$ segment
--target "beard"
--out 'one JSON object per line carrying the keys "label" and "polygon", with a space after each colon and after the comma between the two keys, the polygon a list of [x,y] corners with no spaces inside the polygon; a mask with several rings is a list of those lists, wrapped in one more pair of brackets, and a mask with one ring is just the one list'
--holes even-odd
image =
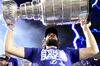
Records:
{"label": "beard", "polygon": [[47,46],[54,46],[58,47],[59,43],[59,41],[54,39],[50,39],[46,42]]}

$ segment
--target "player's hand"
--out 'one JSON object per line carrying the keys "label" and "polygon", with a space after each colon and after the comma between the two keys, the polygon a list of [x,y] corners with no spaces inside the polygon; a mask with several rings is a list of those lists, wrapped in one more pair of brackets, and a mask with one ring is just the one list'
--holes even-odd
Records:
{"label": "player's hand", "polygon": [[90,27],[91,26],[91,22],[87,23],[87,20],[83,17],[84,18],[80,18],[80,23],[82,28]]}
{"label": "player's hand", "polygon": [[12,20],[7,20],[7,22],[6,23],[8,28],[12,30],[14,29],[15,25],[15,23],[13,22],[10,21]]}
{"label": "player's hand", "polygon": [[8,28],[12,30],[14,29],[15,25],[13,24],[7,24]]}

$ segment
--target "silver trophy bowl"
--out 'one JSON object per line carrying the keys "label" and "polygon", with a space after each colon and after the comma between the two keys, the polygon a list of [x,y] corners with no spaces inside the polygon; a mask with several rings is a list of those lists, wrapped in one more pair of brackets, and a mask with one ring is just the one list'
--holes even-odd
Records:
{"label": "silver trophy bowl", "polygon": [[42,18],[44,23],[47,24],[54,24],[58,25],[69,24],[75,24],[79,23],[79,18],[81,17],[85,17],[86,18],[88,14],[88,5],[89,7],[88,3],[89,4],[88,0],[40,0],[42,1],[42,5],[40,6],[42,6],[41,10],[42,8],[42,13],[43,17]]}
{"label": "silver trophy bowl", "polygon": [[15,1],[11,0],[3,0],[3,8],[2,6],[3,10],[3,15],[4,19],[7,24],[10,23],[10,24],[14,23],[17,17],[17,3],[16,5]]}
{"label": "silver trophy bowl", "polygon": [[12,21],[13,23],[16,18],[27,19],[32,20],[30,19],[38,20],[42,21],[43,25],[63,25],[67,24],[65,25],[72,24],[78,24],[79,22],[79,18],[83,17],[87,18],[89,11],[89,1],[87,0],[32,0],[32,2],[27,2],[19,5],[21,6],[19,8],[16,3],[12,0],[8,0],[8,1],[3,0],[3,12],[4,18],[6,22],[9,22],[10,19],[11,23]]}

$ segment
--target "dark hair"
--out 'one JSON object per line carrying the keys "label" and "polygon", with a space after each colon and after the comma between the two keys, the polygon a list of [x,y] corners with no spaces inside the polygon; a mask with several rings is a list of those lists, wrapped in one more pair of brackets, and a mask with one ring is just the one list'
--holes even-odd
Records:
{"label": "dark hair", "polygon": [[4,60],[8,61],[9,57],[8,59],[8,56],[7,56],[3,54],[3,55],[0,56],[0,60]]}
{"label": "dark hair", "polygon": [[46,29],[45,34],[45,38],[48,34],[52,33],[56,34],[57,38],[58,37],[58,33],[57,29],[53,27],[50,27]]}

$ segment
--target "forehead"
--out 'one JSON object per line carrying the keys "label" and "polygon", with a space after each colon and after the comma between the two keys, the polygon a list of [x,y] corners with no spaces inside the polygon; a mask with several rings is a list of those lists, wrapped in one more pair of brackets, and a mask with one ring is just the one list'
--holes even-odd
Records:
{"label": "forehead", "polygon": [[58,38],[56,34],[54,33],[51,33],[47,34],[47,36],[45,38],[53,35],[54,37]]}
{"label": "forehead", "polygon": [[52,34],[58,36],[56,34],[51,32],[52,33],[48,33],[47,35],[51,35]]}

